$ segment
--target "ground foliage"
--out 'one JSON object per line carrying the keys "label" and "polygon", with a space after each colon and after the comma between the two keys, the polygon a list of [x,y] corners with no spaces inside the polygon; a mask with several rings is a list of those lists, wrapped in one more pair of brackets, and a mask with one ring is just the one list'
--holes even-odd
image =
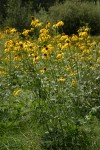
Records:
{"label": "ground foliage", "polygon": [[33,16],[31,22],[30,29],[24,29],[22,32],[18,32],[15,28],[6,28],[0,32],[0,103],[0,120],[1,140],[0,149],[19,150],[35,149],[40,150],[40,149],[57,150],[86,150],[91,149],[99,150],[100,146],[99,143],[100,137],[98,133],[100,133],[99,127],[100,111],[100,48],[100,41],[92,39],[90,35],[90,28],[86,26],[79,28],[77,34],[73,34],[69,36],[64,33],[60,33],[58,32],[64,24],[63,20],[53,24],[49,22],[45,24]]}

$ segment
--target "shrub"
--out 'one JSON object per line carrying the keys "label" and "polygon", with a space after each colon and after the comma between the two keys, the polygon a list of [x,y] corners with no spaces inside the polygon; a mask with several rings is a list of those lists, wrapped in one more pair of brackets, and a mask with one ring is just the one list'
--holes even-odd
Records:
{"label": "shrub", "polygon": [[99,34],[100,32],[100,5],[94,5],[93,3],[87,2],[79,2],[75,1],[71,0],[73,1],[66,0],[63,4],[58,4],[58,3],[55,5],[51,7],[50,8],[48,14],[48,18],[53,22],[55,22],[59,20],[63,20],[65,24],[63,28],[64,32],[68,34],[71,34],[76,32],[79,27],[87,24],[91,27],[91,34]]}
{"label": "shrub", "polygon": [[14,27],[20,30],[25,29],[23,28],[27,28],[31,25],[30,24],[32,13],[32,8],[31,3],[26,4],[28,5],[22,6],[22,5],[20,0],[16,1],[17,0],[12,1],[14,0],[10,1],[8,1],[6,8],[6,15],[7,13],[6,18],[4,23],[6,27],[7,26]]}
{"label": "shrub", "polygon": [[67,131],[62,132],[60,129],[54,128],[52,130],[44,135],[43,140],[44,143],[43,144],[44,148],[50,150],[48,149],[57,150],[83,150],[88,150],[89,146],[89,140],[87,132],[86,133],[83,129],[83,131],[78,128],[74,129],[74,128],[67,129]]}

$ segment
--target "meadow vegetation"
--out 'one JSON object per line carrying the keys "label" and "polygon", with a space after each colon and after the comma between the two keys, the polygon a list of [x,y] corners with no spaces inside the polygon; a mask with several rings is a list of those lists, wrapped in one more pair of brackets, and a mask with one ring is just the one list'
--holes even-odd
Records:
{"label": "meadow vegetation", "polygon": [[6,28],[0,31],[0,133],[0,149],[3,150],[99,150],[100,148],[100,109],[100,42],[99,38],[95,40],[91,38],[89,26],[84,26],[78,29],[76,34],[68,35],[63,32],[64,21],[59,21],[54,23],[50,22],[42,22],[33,16],[31,21],[30,28],[24,29],[21,33],[14,28]]}
{"label": "meadow vegetation", "polygon": [[45,2],[45,0],[35,2],[32,0],[1,0],[0,3],[0,150],[100,150],[100,5],[99,0],[94,4],[95,0],[69,0],[52,0]]}

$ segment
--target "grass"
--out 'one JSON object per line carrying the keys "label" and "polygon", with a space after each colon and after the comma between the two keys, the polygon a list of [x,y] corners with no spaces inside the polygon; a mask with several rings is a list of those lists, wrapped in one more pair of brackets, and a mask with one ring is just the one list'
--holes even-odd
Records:
{"label": "grass", "polygon": [[99,35],[97,36],[90,37],[93,39],[98,41],[99,43],[100,41],[100,36]]}
{"label": "grass", "polygon": [[100,109],[100,103],[99,101],[100,95],[99,91],[100,87],[99,69],[100,59],[99,55],[100,53],[100,42],[98,37],[91,37],[89,34],[90,30],[87,26],[79,29],[77,35],[69,36],[63,33],[58,33],[58,28],[62,28],[64,22],[60,21],[52,26],[51,23],[44,24],[36,18],[33,18],[30,30],[25,30],[21,33],[17,32],[15,28],[8,28],[1,32],[0,45],[0,57],[1,61],[0,66],[0,97],[1,101],[0,106],[0,126],[1,130],[0,145],[0,150],[54,150],[85,150],[99,150],[100,146],[99,142],[100,138],[99,133],[100,115],[99,117]]}
{"label": "grass", "polygon": [[[5,132],[1,139],[0,145],[0,149],[5,150],[5,149],[9,149],[10,150],[10,149],[19,150],[17,149],[25,150],[29,149],[40,150],[41,148],[40,142],[41,140],[38,134],[35,134],[34,131],[34,130],[31,129],[30,131],[27,126],[27,131],[23,130],[25,131],[19,130],[21,129],[16,129],[12,128],[13,132],[12,133],[11,129]],[[35,132],[39,131],[37,130],[35,131]]]}

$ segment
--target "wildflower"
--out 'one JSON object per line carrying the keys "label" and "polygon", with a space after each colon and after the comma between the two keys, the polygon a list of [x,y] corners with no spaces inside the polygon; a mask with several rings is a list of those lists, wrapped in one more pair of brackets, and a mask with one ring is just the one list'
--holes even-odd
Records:
{"label": "wildflower", "polygon": [[79,37],[79,41],[83,41],[85,39],[83,37]]}
{"label": "wildflower", "polygon": [[33,61],[33,63],[37,61],[37,59],[38,61],[40,57],[37,55],[35,55]]}
{"label": "wildflower", "polygon": [[93,41],[91,44],[91,46],[96,46],[97,45],[96,41]]}
{"label": "wildflower", "polygon": [[66,71],[68,71],[72,69],[70,68],[72,67],[68,66],[66,67]]}
{"label": "wildflower", "polygon": [[64,24],[64,22],[63,21],[59,21],[57,24],[59,25],[57,26],[63,26]]}
{"label": "wildflower", "polygon": [[47,22],[45,29],[46,28],[50,28],[50,24],[51,26],[50,22]]}
{"label": "wildflower", "polygon": [[4,75],[8,73],[3,70],[0,70],[0,75]]}
{"label": "wildflower", "polygon": [[62,48],[62,43],[60,43],[62,42],[58,43],[58,47],[61,48]]}
{"label": "wildflower", "polygon": [[49,59],[50,58],[48,54],[46,53],[45,52],[42,58],[45,59]]}
{"label": "wildflower", "polygon": [[54,48],[51,44],[47,44],[49,45],[43,47],[41,50],[41,52],[47,54],[51,53],[54,49]]}
{"label": "wildflower", "polygon": [[28,33],[32,31],[28,30],[25,29],[22,33],[24,36],[28,36],[30,34]]}
{"label": "wildflower", "polygon": [[86,28],[84,30],[85,32],[89,32],[90,30],[90,29],[87,25]]}
{"label": "wildflower", "polygon": [[10,28],[8,27],[5,31],[6,34],[12,34],[16,32],[16,29],[14,28]]}
{"label": "wildflower", "polygon": [[45,34],[48,34],[49,32],[49,30],[44,28],[43,27],[40,31],[40,35],[41,33]]}
{"label": "wildflower", "polygon": [[82,50],[86,49],[86,46],[84,45],[82,45],[78,48],[81,50]]}
{"label": "wildflower", "polygon": [[20,62],[22,58],[21,56],[14,56],[16,57],[12,60]]}
{"label": "wildflower", "polygon": [[68,35],[62,35],[60,39],[58,40],[62,41],[66,40],[64,41],[68,40],[69,40],[69,39]]}
{"label": "wildflower", "polygon": [[98,57],[96,61],[98,62],[96,63],[100,63],[100,57]]}
{"label": "wildflower", "polygon": [[54,47],[50,44],[47,45],[47,46],[49,53],[53,51],[54,49]]}
{"label": "wildflower", "polygon": [[63,82],[66,80],[65,77],[61,77],[57,80]]}
{"label": "wildflower", "polygon": [[16,31],[15,27],[14,29],[13,27],[10,31],[11,34],[15,33]]}
{"label": "wildflower", "polygon": [[86,51],[85,49],[82,53],[84,54],[88,54],[92,51],[88,49]]}
{"label": "wildflower", "polygon": [[6,56],[4,60],[7,62],[11,61],[10,60],[10,57],[8,55],[7,58]]}
{"label": "wildflower", "polygon": [[62,49],[66,49],[70,46],[69,45],[68,43],[64,43],[66,44],[62,45],[61,49],[64,50]]}
{"label": "wildflower", "polygon": [[77,36],[73,34],[71,40],[75,42],[78,41],[78,36]]}
{"label": "wildflower", "polygon": [[17,88],[15,91],[14,89],[13,96],[17,96],[21,91],[20,89],[18,90]]}
{"label": "wildflower", "polygon": [[38,39],[39,42],[44,42],[51,38],[51,36],[47,34],[40,34],[39,38]]}
{"label": "wildflower", "polygon": [[42,73],[44,73],[47,69],[48,68],[44,68],[39,71]]}
{"label": "wildflower", "polygon": [[77,80],[72,79],[71,83],[72,85],[76,85],[77,84]]}
{"label": "wildflower", "polygon": [[79,35],[81,37],[87,37],[88,35],[88,33],[86,32],[80,32]]}
{"label": "wildflower", "polygon": [[12,40],[8,40],[5,44],[5,49],[9,49],[13,47],[14,45],[14,41]]}
{"label": "wildflower", "polygon": [[32,19],[31,26],[34,27],[41,27],[42,25],[42,23],[37,19],[35,17],[33,21]]}
{"label": "wildflower", "polygon": [[63,21],[59,21],[58,23],[53,25],[53,28],[58,28],[59,26],[63,26],[64,24],[64,22]]}
{"label": "wildflower", "polygon": [[56,55],[58,56],[56,57],[59,61],[60,60],[64,58],[64,53],[60,53]]}
{"label": "wildflower", "polygon": [[70,75],[71,77],[76,75],[77,73],[77,71],[73,71]]}
{"label": "wildflower", "polygon": [[88,60],[92,60],[93,56],[90,55],[87,59]]}

